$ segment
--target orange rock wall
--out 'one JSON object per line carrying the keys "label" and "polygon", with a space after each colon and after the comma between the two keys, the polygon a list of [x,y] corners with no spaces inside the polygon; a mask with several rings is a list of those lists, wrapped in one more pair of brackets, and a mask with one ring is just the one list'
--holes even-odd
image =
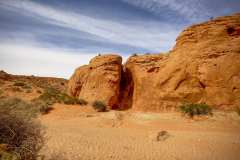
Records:
{"label": "orange rock wall", "polygon": [[84,98],[88,100],[101,99],[111,106],[123,109],[131,108],[135,110],[148,111],[159,111],[176,109],[182,102],[205,103],[218,108],[229,109],[240,105],[240,14],[235,14],[231,16],[220,17],[208,22],[192,26],[184,30],[177,39],[174,48],[166,55],[158,54],[131,56],[122,68],[120,57],[111,55],[101,56],[94,58],[88,66],[83,66],[76,70],[69,83],[69,93],[75,96]]}

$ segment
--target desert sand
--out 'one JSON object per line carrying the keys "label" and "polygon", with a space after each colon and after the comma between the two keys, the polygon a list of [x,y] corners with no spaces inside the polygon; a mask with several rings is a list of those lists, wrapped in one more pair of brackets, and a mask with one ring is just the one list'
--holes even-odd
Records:
{"label": "desert sand", "polygon": [[[182,116],[179,112],[157,113],[146,113],[126,111],[112,111],[100,113],[94,112],[90,106],[67,105],[55,104],[53,110],[48,114],[41,116],[40,119],[44,126],[45,126],[48,140],[43,152],[48,154],[51,153],[61,153],[66,159],[103,160],[124,160],[128,159],[141,160],[163,160],[165,159],[172,160],[238,160],[240,156],[240,117],[234,112],[225,112],[215,111],[214,116],[202,117],[192,119]],[[167,131],[168,135],[165,140],[156,141],[157,133],[161,131]]]}

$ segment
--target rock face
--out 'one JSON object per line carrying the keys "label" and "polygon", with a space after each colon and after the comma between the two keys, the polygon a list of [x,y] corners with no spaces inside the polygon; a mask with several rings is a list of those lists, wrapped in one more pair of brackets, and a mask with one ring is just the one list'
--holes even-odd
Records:
{"label": "rock face", "polygon": [[[122,109],[131,108],[135,110],[148,111],[157,111],[174,109],[183,102],[202,103],[206,103],[212,106],[219,108],[229,109],[235,106],[240,106],[240,14],[236,14],[231,16],[221,17],[211,21],[192,26],[183,31],[177,39],[175,47],[167,54],[159,54],[135,56],[131,56],[127,61],[123,68],[122,77],[121,74],[121,58],[117,56],[101,56],[93,59],[88,66],[84,66],[79,68],[72,77],[69,84],[70,93],[75,96],[90,99],[100,98],[108,102],[110,106],[118,107]],[[100,61],[101,67],[94,67],[95,61]],[[105,71],[108,66],[113,69]]]}
{"label": "rock face", "polygon": [[103,56],[98,56],[94,58],[90,61],[89,65],[83,66],[78,68],[72,76],[69,81],[68,90],[69,94],[86,100],[90,102],[97,100],[103,102],[111,108],[117,108],[119,101],[119,96],[121,76],[122,66],[122,57],[115,55],[105,55]]}

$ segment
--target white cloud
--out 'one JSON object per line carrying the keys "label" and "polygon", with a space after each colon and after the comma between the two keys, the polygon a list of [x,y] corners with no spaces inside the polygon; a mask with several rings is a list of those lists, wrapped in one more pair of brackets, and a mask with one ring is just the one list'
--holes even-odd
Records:
{"label": "white cloud", "polygon": [[[48,48],[43,48],[39,46],[33,42],[29,42],[22,44],[16,43],[13,41],[0,42],[0,69],[12,74],[22,75],[26,75],[47,76],[54,77],[69,78],[77,67],[88,64],[88,63],[97,53],[89,53],[85,50],[76,51],[72,50],[68,50]],[[126,61],[127,56],[123,56],[123,61]]]}
{"label": "white cloud", "polygon": [[0,1],[0,7],[4,7],[6,9],[12,10],[26,14],[31,15],[39,20],[56,25],[92,34],[116,44],[123,44],[148,49],[154,51],[165,51],[171,47],[174,43],[177,35],[179,31],[171,26],[167,24],[161,23],[154,21],[142,22],[134,21],[130,22],[126,22],[125,24],[109,20],[103,19],[99,19],[79,14],[69,11],[64,11],[34,2],[29,1],[10,0],[6,1]]}
{"label": "white cloud", "polygon": [[72,51],[67,51],[56,49],[40,48],[42,47],[31,45],[21,45],[12,43],[0,43],[0,68],[12,74],[20,74],[29,75],[44,76],[61,77],[68,78],[73,72],[76,68],[87,63],[92,57],[96,56],[96,54],[88,53],[84,52],[80,54]]}
{"label": "white cloud", "polygon": [[211,15],[207,9],[202,5],[201,0],[121,0],[135,6],[145,9],[156,14],[161,14],[162,12],[161,8],[163,7],[167,7],[173,11],[177,12],[180,15],[193,22],[200,21],[207,17],[208,17]]}

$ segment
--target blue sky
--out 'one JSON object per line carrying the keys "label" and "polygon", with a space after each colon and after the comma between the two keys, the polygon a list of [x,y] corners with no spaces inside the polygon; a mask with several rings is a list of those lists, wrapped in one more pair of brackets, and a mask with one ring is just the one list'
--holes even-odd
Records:
{"label": "blue sky", "polygon": [[156,53],[165,52],[169,50],[174,46],[177,35],[185,28],[190,25],[208,20],[212,17],[227,15],[240,11],[240,0],[136,0],[0,0],[0,69],[4,70],[10,73],[19,74],[45,76],[52,76],[68,78],[78,66],[88,63],[91,58],[99,53],[118,53],[125,59],[133,53]]}

